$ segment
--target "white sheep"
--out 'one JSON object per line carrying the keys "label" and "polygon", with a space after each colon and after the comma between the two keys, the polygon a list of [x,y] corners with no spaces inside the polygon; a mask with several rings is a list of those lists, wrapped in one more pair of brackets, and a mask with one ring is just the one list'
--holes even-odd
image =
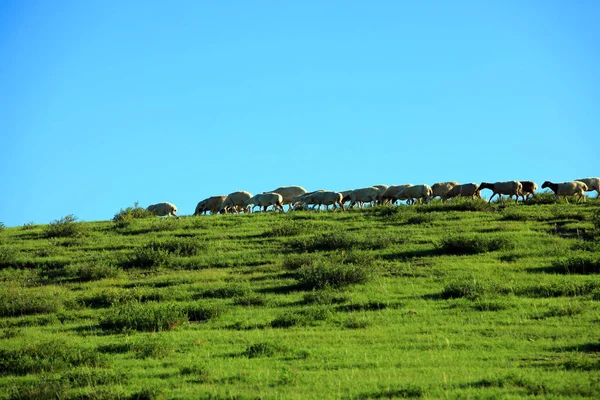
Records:
{"label": "white sheep", "polygon": [[508,195],[511,200],[513,195],[515,196],[515,203],[517,203],[522,190],[522,186],[521,182],[517,181],[505,181],[503,182],[498,182],[492,183],[482,182],[479,186],[478,190],[489,189],[493,191],[493,193],[488,202],[491,202],[492,198],[497,195],[500,197],[503,195]]}
{"label": "white sheep", "polygon": [[438,182],[434,184],[431,186],[432,192],[432,194],[430,200],[434,199],[436,197],[440,197],[440,199],[444,199],[447,193],[455,186],[459,184],[459,183],[454,181],[450,181],[448,182]]}
{"label": "white sheep", "polygon": [[148,206],[147,210],[153,213],[158,216],[167,216],[171,215],[176,216],[174,212],[177,212],[177,207],[171,203],[167,202],[163,202],[161,203],[153,204],[149,206]]}
{"label": "white sheep", "polygon": [[380,202],[383,204],[390,202],[395,203],[396,201],[394,198],[397,194],[403,190],[408,187],[413,186],[412,184],[404,184],[400,185],[394,185],[390,186],[379,196],[380,198]]}
{"label": "white sheep", "polygon": [[296,196],[292,198],[290,205],[290,210],[297,210],[302,209],[301,202],[302,204],[302,200],[305,196],[318,192],[323,192],[326,190],[316,190],[318,191],[307,192]]}
{"label": "white sheep", "polygon": [[466,184],[462,184],[456,185],[448,192],[446,194],[442,199],[444,200],[452,198],[459,196],[466,197],[471,197],[473,200],[477,197],[481,198],[479,189],[479,185],[475,183],[468,183]]}
{"label": "white sheep", "polygon": [[538,188],[537,184],[535,182],[531,181],[520,181],[521,185],[522,185],[521,194],[523,201],[525,201],[529,199],[530,195],[533,196],[533,195]]}
{"label": "white sheep", "polygon": [[269,206],[273,206],[274,210],[278,209],[283,212],[283,198],[281,194],[277,193],[261,193],[254,196],[244,202],[244,208],[247,209],[252,204],[251,211],[256,207],[263,207],[263,211],[266,211]]}
{"label": "white sheep", "polygon": [[350,205],[351,209],[355,204],[359,203],[363,204],[368,202],[372,204],[375,200],[376,201],[380,193],[380,189],[373,187],[362,188],[353,190],[349,195],[351,204]]}
{"label": "white sheep", "polygon": [[277,193],[281,195],[283,199],[283,204],[289,204],[291,210],[293,202],[292,202],[295,197],[300,196],[308,192],[307,190],[300,186],[284,186],[268,192],[262,192],[265,193]]}
{"label": "white sheep", "polygon": [[575,181],[577,181],[582,182],[586,184],[588,188],[587,191],[594,191],[594,189],[597,193],[596,199],[600,197],[600,178],[594,177],[590,177],[592,178],[587,178],[575,179]]}
{"label": "white sheep", "polygon": [[236,191],[228,195],[222,204],[220,212],[223,213],[228,213],[233,210],[236,214],[240,211],[248,212],[247,208],[243,206],[245,202],[253,196],[249,192],[243,191]]}
{"label": "white sheep", "polygon": [[226,198],[226,196],[213,196],[199,202],[196,207],[195,211],[193,215],[198,215],[205,214],[208,210],[213,215],[217,213],[222,209],[222,205]]}
{"label": "white sheep", "polygon": [[428,201],[432,193],[432,190],[430,186],[425,184],[418,185],[414,185],[406,187],[394,196],[394,201],[399,200],[406,200],[408,204],[414,204],[417,200],[420,204],[422,200]]}
{"label": "white sheep", "polygon": [[319,210],[322,204],[327,210],[329,205],[333,205],[334,212],[336,211],[338,206],[344,211],[344,207],[342,201],[343,197],[341,193],[337,192],[329,191],[320,191],[305,195],[301,200],[301,202],[304,207],[311,205],[311,204]]}
{"label": "white sheep", "polygon": [[587,186],[584,182],[578,181],[573,181],[557,183],[553,183],[549,181],[545,181],[542,185],[542,188],[550,188],[555,194],[555,200],[558,201],[559,197],[562,196],[564,197],[566,202],[568,203],[567,196],[578,196],[577,202],[578,202],[585,197],[584,192],[588,190]]}

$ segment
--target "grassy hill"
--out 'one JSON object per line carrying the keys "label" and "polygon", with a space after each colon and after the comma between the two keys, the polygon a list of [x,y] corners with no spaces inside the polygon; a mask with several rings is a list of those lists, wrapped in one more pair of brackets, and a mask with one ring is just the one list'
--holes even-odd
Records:
{"label": "grassy hill", "polygon": [[367,208],[344,213],[304,212],[170,218],[119,218],[119,222],[79,222],[69,217],[47,225],[30,225],[0,230],[0,398],[42,399],[269,398],[301,399],[456,398],[507,398],[544,396],[550,398],[600,398],[600,200],[579,204],[546,204],[548,199],[540,195],[529,205],[478,201],[434,202],[427,205]]}

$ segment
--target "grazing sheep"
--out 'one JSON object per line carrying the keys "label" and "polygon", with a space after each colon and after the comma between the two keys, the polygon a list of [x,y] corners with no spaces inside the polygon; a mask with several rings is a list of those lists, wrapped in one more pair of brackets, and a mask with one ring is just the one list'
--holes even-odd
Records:
{"label": "grazing sheep", "polygon": [[596,199],[600,197],[600,178],[594,177],[590,178],[586,178],[576,179],[574,180],[577,181],[582,182],[586,184],[588,188],[587,191],[594,191],[594,189],[597,193]]}
{"label": "grazing sheep", "polygon": [[227,213],[233,210],[236,214],[242,210],[247,213],[248,209],[244,205],[245,202],[253,196],[249,192],[243,191],[238,191],[229,194],[224,201],[221,207],[220,213]]}
{"label": "grazing sheep", "polygon": [[344,204],[350,201],[350,193],[354,190],[346,190],[344,191],[338,192],[342,194],[342,204]]}
{"label": "grazing sheep", "polygon": [[342,202],[343,197],[341,193],[329,191],[320,191],[305,195],[300,202],[305,206],[312,204],[314,209],[315,205],[319,211],[322,204],[327,210],[329,205],[333,205],[334,212],[336,211],[338,205],[345,212]]}
{"label": "grazing sheep", "polygon": [[283,199],[283,205],[289,204],[291,210],[292,201],[294,198],[303,194],[307,193],[307,190],[300,186],[289,186],[285,187],[280,187],[276,189],[269,192],[262,192],[265,193],[277,193],[281,195]]}
{"label": "grazing sheep", "polygon": [[484,189],[489,189],[493,191],[493,193],[488,202],[491,202],[492,198],[498,194],[499,198],[503,195],[508,195],[511,200],[513,195],[515,196],[515,203],[517,203],[520,195],[521,195],[522,185],[519,181],[506,181],[504,182],[498,182],[492,183],[482,182],[479,186],[480,191]]}
{"label": "grazing sheep", "polygon": [[533,196],[533,195],[538,188],[537,184],[535,182],[531,181],[519,181],[522,185],[521,194],[522,199],[523,197],[523,201],[529,200],[530,195]]}
{"label": "grazing sheep", "polygon": [[444,200],[453,198],[458,196],[467,197],[471,197],[473,200],[477,197],[481,198],[479,189],[479,185],[475,183],[469,183],[465,184],[461,184],[453,186],[451,190],[442,198]]}
{"label": "grazing sheep", "polygon": [[176,216],[174,212],[177,212],[177,207],[171,203],[165,202],[161,202],[163,203],[159,203],[148,206],[147,210],[153,213],[158,216],[167,216],[171,215]]}
{"label": "grazing sheep", "polygon": [[566,202],[568,203],[567,196],[578,196],[577,203],[584,197],[584,192],[588,190],[587,186],[584,182],[578,181],[574,181],[557,183],[553,183],[549,181],[545,181],[542,186],[542,188],[550,188],[555,194],[555,200],[558,201],[559,197],[562,196],[564,197]]}
{"label": "grazing sheep", "polygon": [[379,184],[381,185],[373,185],[374,188],[375,186],[378,190],[379,188],[379,192],[377,200],[376,199],[377,204],[382,204],[381,196],[382,196],[385,191],[389,188],[389,185]]}
{"label": "grazing sheep", "polygon": [[355,204],[360,203],[364,204],[368,202],[371,203],[377,200],[377,199],[381,190],[375,187],[367,187],[365,188],[355,189],[349,194],[351,203],[349,208],[352,208]]}
{"label": "grazing sheep", "polygon": [[219,212],[222,206],[222,205],[226,198],[226,196],[214,196],[201,201],[197,205],[195,211],[193,215],[198,215],[205,214],[208,210],[213,215]]}
{"label": "grazing sheep", "polygon": [[440,197],[441,199],[445,199],[444,198],[449,191],[455,186],[459,184],[460,183],[453,181],[449,181],[451,182],[440,182],[436,183],[431,186],[432,190],[432,194],[430,200],[432,200],[436,197]]}
{"label": "grazing sheep", "polygon": [[394,201],[399,200],[406,200],[408,204],[414,204],[417,200],[420,204],[423,199],[427,202],[432,193],[432,189],[429,185],[423,184],[415,185],[409,186],[405,188],[394,196]]}
{"label": "grazing sheep", "polygon": [[389,187],[380,195],[380,202],[383,204],[390,202],[395,203],[396,201],[394,198],[397,194],[403,190],[408,187],[413,186],[412,184],[403,184],[401,185],[393,185]]}
{"label": "grazing sheep", "polygon": [[272,205],[274,210],[279,209],[283,212],[283,198],[281,194],[277,193],[261,193],[254,196],[244,202],[244,208],[247,210],[251,203],[252,205],[251,211],[257,206],[259,207],[263,207],[263,211],[266,211],[268,207]]}
{"label": "grazing sheep", "polygon": [[303,194],[298,195],[292,198],[290,205],[290,210],[297,210],[302,209],[301,202],[302,204],[302,200],[305,196],[318,192],[323,192],[326,190],[316,190],[318,191],[307,192]]}

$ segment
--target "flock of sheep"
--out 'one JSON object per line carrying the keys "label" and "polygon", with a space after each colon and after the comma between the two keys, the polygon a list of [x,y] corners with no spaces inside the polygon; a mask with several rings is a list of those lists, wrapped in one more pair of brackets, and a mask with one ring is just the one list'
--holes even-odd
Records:
{"label": "flock of sheep", "polygon": [[[460,184],[456,182],[440,182],[430,186],[425,184],[415,185],[409,184],[388,186],[380,185],[340,192],[321,190],[310,192],[299,186],[280,187],[271,191],[253,195],[245,191],[237,191],[225,196],[213,196],[199,202],[196,207],[194,215],[206,214],[250,212],[258,207],[265,211],[270,207],[274,210],[284,211],[284,205],[288,205],[290,210],[306,210],[311,208],[320,210],[323,205],[327,210],[331,204],[334,211],[338,208],[344,211],[344,204],[349,203],[350,209],[356,205],[360,207],[367,203],[374,204],[395,204],[399,201],[404,201],[408,204],[427,202],[439,196],[443,201],[456,197],[481,198],[480,191],[487,188],[493,192],[489,202],[495,196],[509,195],[510,200],[514,195],[516,203],[520,196],[525,202],[537,189],[537,183],[530,181],[507,181],[491,183],[483,182],[479,185],[475,183]],[[587,191],[595,191],[600,198],[600,178],[583,178],[568,182],[554,183],[547,181],[542,184],[542,188],[550,188],[555,194],[557,202],[559,197],[578,196],[578,203]],[[159,216],[174,215],[178,208],[171,203],[165,202],[148,206],[148,210]]]}

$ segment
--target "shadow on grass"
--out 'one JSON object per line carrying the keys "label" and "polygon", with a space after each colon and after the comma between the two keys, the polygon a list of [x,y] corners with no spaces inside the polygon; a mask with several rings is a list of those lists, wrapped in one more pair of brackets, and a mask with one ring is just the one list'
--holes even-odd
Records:
{"label": "shadow on grass", "polygon": [[306,288],[300,284],[291,284],[289,285],[269,287],[254,290],[258,293],[269,294],[287,294],[297,292],[306,291]]}
{"label": "shadow on grass", "polygon": [[401,261],[414,258],[419,258],[424,257],[441,255],[442,254],[439,250],[434,248],[429,249],[409,250],[390,254],[386,254],[379,256],[383,259],[390,261]]}

